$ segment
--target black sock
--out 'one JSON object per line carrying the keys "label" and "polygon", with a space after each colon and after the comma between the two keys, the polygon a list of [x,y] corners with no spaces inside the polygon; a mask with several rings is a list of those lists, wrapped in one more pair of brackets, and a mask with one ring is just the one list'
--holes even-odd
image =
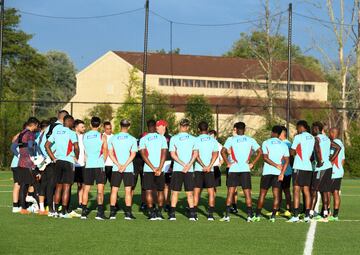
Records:
{"label": "black sock", "polygon": [[62,214],[66,214],[67,212],[67,206],[63,205],[62,206]]}
{"label": "black sock", "polygon": [[99,205],[98,206],[98,213],[99,213],[103,214],[104,212],[104,208],[103,204]]}
{"label": "black sock", "polygon": [[253,211],[252,207],[247,207],[247,211],[248,217],[251,217],[252,219],[253,215]]}
{"label": "black sock", "polygon": [[191,208],[189,208],[189,215],[190,217],[194,217],[195,215],[195,208],[193,207]]}
{"label": "black sock", "polygon": [[272,212],[271,218],[275,218],[276,214],[278,210],[279,209],[273,209]]}
{"label": "black sock", "polygon": [[157,212],[158,211],[160,214],[162,211],[163,207],[162,206],[158,206]]}
{"label": "black sock", "polygon": [[112,212],[116,212],[117,210],[116,204],[115,206],[110,206],[110,211]]}
{"label": "black sock", "polygon": [[214,207],[210,207],[208,208],[208,212],[211,216],[212,215],[214,211]]}
{"label": "black sock", "polygon": [[231,206],[226,206],[225,215],[225,217],[228,217],[231,209]]}
{"label": "black sock", "polygon": [[55,212],[58,212],[59,206],[59,204],[55,204]]}
{"label": "black sock", "polygon": [[198,208],[196,207],[198,206],[194,206],[194,212],[196,213]]}
{"label": "black sock", "polygon": [[310,213],[310,209],[306,209],[305,212],[305,217],[309,217]]}
{"label": "black sock", "polygon": [[339,209],[334,209],[333,216],[334,217],[338,217]]}
{"label": "black sock", "polygon": [[153,214],[154,210],[154,208],[152,207],[148,207],[148,212],[150,215]]}
{"label": "black sock", "polygon": [[299,209],[298,208],[294,208],[293,211],[294,217],[298,217],[299,213]]}
{"label": "black sock", "polygon": [[131,214],[131,206],[125,206],[125,208],[126,212]]}
{"label": "black sock", "polygon": [[174,215],[175,213],[175,207],[170,207],[170,214]]}
{"label": "black sock", "polygon": [[261,210],[261,208],[257,208],[256,211],[256,217],[259,217],[261,213],[262,208]]}
{"label": "black sock", "polygon": [[235,203],[233,203],[232,206],[233,209],[237,209],[237,204]]}
{"label": "black sock", "polygon": [[13,202],[13,207],[19,207],[19,202]]}

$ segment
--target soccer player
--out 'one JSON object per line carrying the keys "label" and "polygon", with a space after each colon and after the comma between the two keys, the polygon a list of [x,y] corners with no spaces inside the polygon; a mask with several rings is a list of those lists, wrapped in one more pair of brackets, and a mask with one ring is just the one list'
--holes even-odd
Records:
{"label": "soccer player", "polygon": [[97,214],[95,218],[97,220],[105,220],[106,218],[104,212],[104,206],[103,202],[104,198],[104,186],[106,181],[105,168],[105,161],[108,153],[107,138],[99,132],[99,128],[101,124],[101,121],[99,117],[92,117],[90,122],[91,130],[85,133],[83,137],[83,141],[85,154],[85,168],[83,174],[84,185],[83,190],[83,195],[82,200],[83,208],[82,212],[81,219],[86,219],[90,211],[87,207],[88,201],[88,196],[89,192],[95,181],[97,186]]}
{"label": "soccer player", "polygon": [[[337,128],[331,128],[329,132],[329,135],[333,146],[333,143],[336,143],[341,148],[337,156],[334,157],[332,161],[332,175],[331,192],[333,196],[333,212],[332,216],[329,217],[329,221],[338,221],[338,215],[341,201],[340,196],[341,181],[344,174],[344,168],[343,168],[345,161],[345,148],[343,144],[339,138],[338,140],[339,133],[339,129]],[[335,154],[335,150],[332,146],[331,152],[332,156]]]}
{"label": "soccer player", "polygon": [[215,204],[215,181],[214,170],[213,166],[217,158],[219,153],[218,148],[219,150],[218,142],[212,137],[208,133],[208,122],[203,121],[198,124],[198,128],[200,135],[196,138],[195,143],[194,150],[197,151],[197,157],[195,165],[195,178],[194,199],[195,217],[197,220],[197,209],[199,202],[202,189],[206,188],[208,192],[208,221],[214,221],[214,217],[213,215]]}
{"label": "soccer player", "polygon": [[[146,199],[149,217],[147,218],[150,220],[163,220],[164,218],[162,215],[162,209],[164,201],[164,191],[165,179],[163,171],[163,168],[165,161],[168,148],[166,138],[156,132],[156,124],[155,120],[149,120],[147,123],[148,131],[147,135],[141,138],[139,148],[141,155],[145,163],[143,172],[143,180],[142,187],[146,192]],[[158,208],[153,208],[154,201],[153,196],[153,192],[155,189],[157,197]]]}
{"label": "soccer player", "polygon": [[135,157],[138,150],[137,141],[134,137],[129,134],[130,123],[127,119],[120,120],[120,126],[121,130],[120,133],[114,135],[109,141],[108,145],[109,153],[110,157],[114,164],[112,171],[111,182],[110,209],[110,220],[115,220],[117,210],[116,205],[118,194],[118,190],[123,180],[125,192],[125,220],[131,220],[135,219],[131,211],[132,201],[132,188],[134,185],[134,170],[133,161]]}
{"label": "soccer player", "polygon": [[83,138],[85,131],[85,125],[83,121],[78,119],[77,118],[74,122],[75,130],[78,139],[79,153],[79,157],[78,159],[75,163],[75,175],[74,180],[77,184],[78,205],[78,209],[81,210],[83,209],[82,197],[83,195],[83,174],[85,163],[85,153],[84,149]]}
{"label": "soccer player", "polygon": [[[259,144],[252,138],[245,135],[246,124],[242,122],[236,122],[234,126],[233,130],[236,135],[228,138],[221,152],[223,158],[229,168],[229,173],[227,181],[227,185],[228,189],[226,201],[226,209],[225,214],[221,221],[230,221],[230,217],[229,215],[235,191],[238,186],[242,187],[247,208],[247,222],[252,222],[253,218],[251,191],[251,176],[250,171],[261,157],[261,149]],[[228,156],[228,150],[230,150],[233,162],[229,161]],[[250,164],[250,160],[253,152],[257,152],[254,159]]]}
{"label": "soccer player", "polygon": [[280,204],[281,188],[281,182],[283,181],[285,172],[287,168],[289,161],[289,151],[288,146],[279,139],[280,136],[283,130],[281,126],[274,126],[272,129],[271,138],[263,142],[262,147],[262,151],[264,162],[263,172],[261,178],[259,199],[258,200],[256,214],[254,221],[260,221],[260,216],[264,203],[265,197],[269,188],[272,187],[273,197],[273,203],[272,214],[270,217],[270,222],[275,222],[275,216],[279,209]]}
{"label": "soccer player", "polygon": [[[70,188],[74,181],[75,163],[79,156],[79,150],[77,137],[75,132],[71,130],[74,124],[74,118],[70,115],[66,115],[63,119],[63,125],[57,125],[53,130],[52,134],[48,139],[45,145],[46,150],[48,154],[52,160],[55,164],[56,179],[57,181],[54,200],[55,202],[55,208],[54,217],[69,218],[73,217],[68,213],[68,205],[70,194]],[[60,200],[62,201],[62,212],[58,216],[58,211]],[[57,147],[54,154],[51,147],[53,143]]]}
{"label": "soccer player", "polygon": [[170,142],[170,146],[169,150],[174,161],[174,165],[173,172],[171,180],[171,207],[169,213],[169,220],[173,221],[176,220],[175,211],[178,200],[178,195],[181,190],[183,185],[184,187],[187,198],[189,209],[189,220],[195,221],[194,200],[193,194],[194,186],[193,165],[195,161],[198,153],[194,151],[195,139],[193,136],[188,133],[189,129],[190,121],[187,119],[181,119],[180,124],[179,133],[171,138]]}
{"label": "soccer player", "polygon": [[[109,183],[110,185],[111,183],[111,179],[113,163],[110,157],[108,156],[106,159],[105,163],[105,167],[106,179]],[[110,139],[113,135],[112,130],[112,126],[111,122],[107,121],[106,120],[103,124],[104,132],[105,137],[106,135],[107,141],[108,143]]]}
{"label": "soccer player", "polygon": [[[215,193],[215,197],[216,195],[217,187],[220,187],[221,185],[221,173],[220,168],[223,163],[223,160],[221,154],[221,150],[223,146],[218,142],[218,156],[214,164],[214,169],[215,185],[214,189]],[[217,131],[213,130],[209,130],[209,135],[213,137],[216,141],[217,139]]]}
{"label": "soccer player", "polygon": [[310,219],[309,215],[311,204],[311,198],[310,189],[312,178],[312,168],[311,157],[313,152],[315,141],[314,137],[308,132],[309,128],[308,123],[303,120],[298,121],[296,126],[297,134],[294,138],[290,153],[294,156],[293,175],[293,194],[294,198],[293,205],[293,216],[288,222],[294,223],[299,221],[300,192],[302,191],[305,199],[305,214],[304,221],[309,223]]}
{"label": "soccer player", "polygon": [[[289,162],[285,171],[283,180],[281,183],[281,189],[283,193],[284,191],[286,203],[286,209],[284,213],[283,214],[284,216],[289,217],[291,216],[291,193],[290,188],[292,173],[291,161],[292,157],[289,157]],[[282,126],[282,132],[279,138],[282,142],[286,144],[290,152],[291,145],[291,142],[287,139],[287,135],[288,129],[284,126]],[[281,205],[282,197],[282,193],[280,196],[280,207]],[[285,163],[283,160],[283,164]]]}
{"label": "soccer player", "polygon": [[[173,161],[170,154],[169,150],[167,150],[165,164],[164,162],[163,170],[165,178],[164,193],[164,197],[165,211],[168,212],[170,208],[170,204],[171,190],[170,188],[171,178],[173,167]],[[168,123],[164,120],[158,120],[156,123],[156,130],[159,134],[164,136],[166,139],[168,147],[170,143],[171,137],[168,132],[167,127],[168,127]]]}
{"label": "soccer player", "polygon": [[19,174],[19,184],[20,186],[19,197],[21,209],[20,214],[28,214],[31,212],[27,210],[26,201],[26,194],[27,196],[29,186],[34,183],[34,178],[32,174],[32,170],[35,169],[35,166],[32,159],[35,155],[35,150],[34,146],[35,142],[35,133],[38,128],[39,122],[34,116],[28,119],[26,127],[19,135],[17,139],[17,143],[19,150],[18,152],[13,146],[12,150],[15,156],[19,158],[18,168]]}

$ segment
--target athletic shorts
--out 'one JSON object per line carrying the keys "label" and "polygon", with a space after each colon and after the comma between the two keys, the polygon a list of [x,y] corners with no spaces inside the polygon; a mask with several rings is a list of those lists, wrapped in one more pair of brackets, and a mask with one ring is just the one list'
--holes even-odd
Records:
{"label": "athletic shorts", "polygon": [[19,184],[33,184],[35,181],[33,176],[32,171],[31,169],[27,168],[18,167],[19,177]]}
{"label": "athletic shorts", "polygon": [[113,187],[117,187],[119,188],[121,184],[121,182],[123,182],[125,187],[134,186],[134,173],[125,173],[127,172],[121,173],[117,171],[113,172],[112,171],[111,182],[111,186]]}
{"label": "athletic shorts", "polygon": [[332,181],[331,188],[331,192],[333,192],[337,190],[338,191],[340,190],[341,186],[341,184],[342,178],[338,178],[330,180]]}
{"label": "athletic shorts", "polygon": [[163,191],[164,189],[165,184],[165,180],[164,173],[160,173],[162,174],[159,176],[155,176],[153,172],[144,172],[143,174],[142,185],[142,189],[146,190],[150,190]]}
{"label": "athletic shorts", "polygon": [[214,171],[215,185],[213,186],[217,187],[221,186],[221,174],[220,167],[218,166],[214,166]]}
{"label": "athletic shorts", "polygon": [[281,187],[284,191],[284,189],[289,189],[291,185],[291,177],[293,176],[289,175],[285,175],[282,182],[281,183]]}
{"label": "athletic shorts", "polygon": [[212,172],[207,173],[198,171],[195,171],[195,187],[198,188],[214,188],[215,186],[215,180],[214,173]]}
{"label": "athletic shorts", "polygon": [[19,183],[20,181],[20,177],[19,168],[17,167],[13,167],[15,168],[11,168],[13,175],[13,179],[14,183]]}
{"label": "athletic shorts", "polygon": [[312,186],[312,190],[322,192],[330,192],[331,190],[331,186],[332,182],[331,178],[332,174],[332,168],[330,168],[325,170],[314,172],[313,173]]}
{"label": "athletic shorts", "polygon": [[51,183],[53,180],[53,176],[55,169],[55,164],[51,163],[52,164],[48,164],[42,173],[41,176],[39,188],[39,195],[41,196],[45,196],[48,185],[51,185]]}
{"label": "athletic shorts", "polygon": [[113,166],[105,166],[105,170],[106,180],[105,184],[107,182],[111,183],[112,170]]}
{"label": "athletic shorts", "polygon": [[297,186],[304,187],[306,186],[309,187],[311,186],[312,178],[312,171],[300,170],[294,170],[294,172],[292,176],[293,180],[293,186]]}
{"label": "athletic shorts", "polygon": [[134,183],[132,188],[133,190],[135,189],[138,182],[138,179],[140,175],[140,183],[142,183],[143,173],[144,161],[141,159],[136,157],[133,162],[134,166]]}
{"label": "athletic shorts", "polygon": [[281,188],[281,183],[282,182],[278,181],[278,175],[263,175],[262,177],[261,175],[260,188],[262,189],[266,189],[267,191],[270,187],[275,188]]}
{"label": "athletic shorts", "polygon": [[166,173],[165,174],[165,183],[166,185],[170,185],[171,181],[172,172],[168,172]]}
{"label": "athletic shorts", "polygon": [[171,190],[176,191],[182,191],[182,187],[184,184],[184,188],[186,192],[191,191],[193,191],[194,187],[194,174],[191,172],[184,173],[182,172],[173,172],[172,175],[171,182],[170,186]]}
{"label": "athletic shorts", "polygon": [[84,181],[83,175],[84,167],[79,166],[75,166],[75,171],[74,182],[77,183],[83,183]]}
{"label": "athletic shorts", "polygon": [[75,170],[75,165],[72,163],[67,161],[61,160],[57,160],[55,164],[56,178],[56,183],[59,184],[73,184],[74,180]]}
{"label": "athletic shorts", "polygon": [[227,187],[236,187],[241,186],[243,190],[244,189],[250,189],[252,188],[251,181],[251,176],[250,172],[229,172],[227,180]]}
{"label": "athletic shorts", "polygon": [[96,180],[96,184],[105,184],[106,182],[105,169],[103,168],[85,168],[83,172],[83,177],[85,186],[86,185],[94,185],[94,183]]}

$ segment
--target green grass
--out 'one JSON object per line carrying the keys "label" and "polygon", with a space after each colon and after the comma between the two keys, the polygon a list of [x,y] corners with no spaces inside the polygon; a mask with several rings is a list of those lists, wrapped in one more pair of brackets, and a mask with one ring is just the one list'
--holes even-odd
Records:
{"label": "green grass", "polygon": [[[138,219],[132,222],[124,221],[120,212],[116,221],[108,221],[100,222],[93,219],[96,213],[92,212],[90,219],[84,221],[77,219],[55,219],[34,215],[24,216],[11,213],[11,197],[12,181],[10,172],[0,172],[0,254],[103,254],[107,253],[112,254],[302,254],[309,225],[304,223],[294,224],[285,223],[285,219],[279,217],[276,223],[272,224],[265,219],[258,223],[246,223],[244,219],[245,214],[244,198],[240,197],[240,216],[232,216],[230,224],[218,221],[224,209],[225,187],[221,187],[218,193],[216,215],[218,219],[214,222],[208,222],[203,214],[200,214],[198,222],[189,222],[183,214],[186,203],[182,195],[178,208],[176,222],[162,221],[149,222],[144,215],[138,212],[140,198],[137,191],[134,203],[133,209]],[[358,239],[360,231],[360,221],[343,221],[334,223],[318,223],[314,246],[314,254],[338,254],[342,252],[349,254],[358,254],[360,246]],[[360,187],[359,180],[343,180],[342,205],[340,212],[340,220],[360,220],[360,202]],[[259,177],[253,177],[253,184],[254,192],[253,196],[255,204],[259,185]],[[90,207],[95,208],[94,197],[96,191],[92,190]],[[205,213],[206,195],[204,195],[200,209]],[[266,209],[271,209],[271,196],[266,203]],[[119,192],[122,204],[123,192]]]}

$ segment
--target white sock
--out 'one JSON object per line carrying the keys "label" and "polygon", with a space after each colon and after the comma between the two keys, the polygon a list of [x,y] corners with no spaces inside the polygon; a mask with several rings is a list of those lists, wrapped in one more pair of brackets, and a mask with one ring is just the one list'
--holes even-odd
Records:
{"label": "white sock", "polygon": [[309,211],[310,216],[313,216],[314,214],[314,210],[310,210],[310,213]]}
{"label": "white sock", "polygon": [[329,216],[328,215],[328,210],[324,210],[324,212],[323,212],[325,217]]}
{"label": "white sock", "polygon": [[40,207],[40,211],[45,211],[44,204],[45,203],[39,203]]}

